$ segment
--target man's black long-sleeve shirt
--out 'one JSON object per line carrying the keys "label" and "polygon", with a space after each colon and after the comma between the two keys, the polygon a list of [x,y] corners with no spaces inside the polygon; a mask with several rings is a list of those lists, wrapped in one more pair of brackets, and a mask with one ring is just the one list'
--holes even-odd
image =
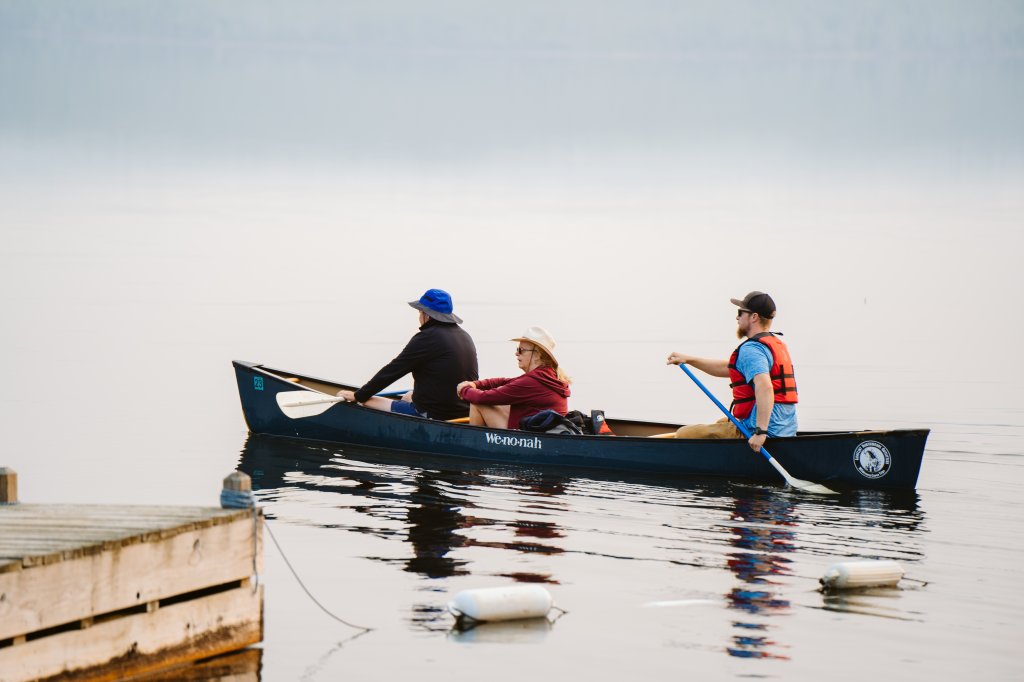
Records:
{"label": "man's black long-sleeve shirt", "polygon": [[467,416],[468,404],[458,398],[455,389],[461,381],[473,381],[479,378],[476,348],[471,336],[457,324],[443,323],[430,318],[411,339],[401,353],[383,368],[354,394],[358,402],[364,402],[400,378],[411,372],[413,376],[413,401],[418,409],[434,419],[452,419]]}

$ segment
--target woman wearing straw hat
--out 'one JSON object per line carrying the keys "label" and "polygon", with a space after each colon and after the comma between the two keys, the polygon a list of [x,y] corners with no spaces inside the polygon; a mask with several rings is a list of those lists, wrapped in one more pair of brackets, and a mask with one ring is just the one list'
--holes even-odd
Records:
{"label": "woman wearing straw hat", "polygon": [[515,378],[494,378],[461,382],[456,390],[460,398],[470,404],[470,424],[499,428],[519,429],[520,420],[543,410],[552,410],[564,416],[567,411],[567,399],[570,395],[569,378],[560,368],[554,354],[555,342],[548,331],[541,327],[531,327],[521,336],[510,340],[518,342],[515,352],[519,368],[525,373]]}

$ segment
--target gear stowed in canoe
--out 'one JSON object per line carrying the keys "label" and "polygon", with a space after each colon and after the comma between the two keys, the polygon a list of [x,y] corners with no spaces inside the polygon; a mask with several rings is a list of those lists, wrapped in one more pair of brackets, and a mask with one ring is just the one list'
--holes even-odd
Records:
{"label": "gear stowed in canoe", "polygon": [[[696,440],[671,438],[679,424],[607,418],[614,435],[574,435],[502,430],[378,411],[336,399],[336,392],[353,386],[248,362],[233,362],[247,428],[253,433],[381,448],[386,450],[465,458],[502,463],[698,477],[707,476],[774,483],[780,482],[779,473],[767,459],[752,451],[745,440]],[[792,437],[770,439],[772,457],[796,480],[812,481],[834,490],[865,489],[913,490],[916,486],[929,430],[923,429],[828,432],[802,432]]]}

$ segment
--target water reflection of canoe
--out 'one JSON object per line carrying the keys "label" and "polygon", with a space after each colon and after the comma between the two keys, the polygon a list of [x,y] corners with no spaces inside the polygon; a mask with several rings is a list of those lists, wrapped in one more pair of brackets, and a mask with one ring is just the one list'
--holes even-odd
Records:
{"label": "water reflection of canoe", "polygon": [[[578,469],[599,469],[635,473],[722,477],[767,482],[779,482],[778,473],[741,440],[683,440],[653,437],[674,431],[679,425],[608,418],[615,436],[586,436],[506,431],[386,413],[347,403],[322,403],[314,415],[294,418],[283,411],[277,394],[307,389],[311,401],[319,401],[351,386],[237,360],[234,365],[245,420],[252,433],[366,446],[390,450],[465,458],[511,464],[546,465]],[[907,430],[832,432],[802,432],[796,437],[771,439],[771,454],[796,478],[819,482],[836,489],[872,489],[911,490],[915,488],[929,430]]]}

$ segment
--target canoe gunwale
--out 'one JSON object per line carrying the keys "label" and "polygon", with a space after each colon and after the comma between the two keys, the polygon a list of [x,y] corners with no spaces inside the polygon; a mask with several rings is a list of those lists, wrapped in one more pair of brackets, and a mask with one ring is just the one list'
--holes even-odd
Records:
{"label": "canoe gunwale", "polygon": [[[647,435],[592,435],[552,434],[490,428],[379,411],[356,404],[340,402],[316,416],[293,419],[284,416],[276,402],[276,393],[298,389],[333,397],[337,390],[353,386],[237,360],[234,364],[245,421],[252,433],[405,452],[504,463],[627,471],[641,473],[723,477],[779,482],[778,474],[740,439],[692,439],[652,438]],[[791,437],[771,439],[773,456],[797,477],[840,487],[901,490],[915,489],[929,428],[826,432],[803,432]],[[855,470],[850,458],[856,446],[865,442],[883,444],[886,471],[876,478]],[[674,431],[679,425],[609,418],[611,428],[632,428],[654,432]],[[259,388],[252,389],[255,375],[263,376]]]}
{"label": "canoe gunwale", "polygon": [[[298,388],[331,397],[335,395],[304,384],[295,384],[288,379],[289,377],[331,386],[341,390],[355,390],[360,387],[315,377],[274,369],[261,364],[242,361],[233,361],[238,365],[273,378],[293,384]],[[783,442],[796,439],[801,441],[813,438],[835,438],[881,436],[895,434],[927,435],[931,430],[924,428],[917,429],[872,429],[841,431],[815,431],[799,432],[796,436],[784,437],[772,437],[771,442]],[[669,423],[606,417],[611,424],[624,423],[648,426],[664,427],[665,431],[678,429],[682,425]],[[730,443],[729,439],[652,439],[646,436],[617,435],[616,439],[663,440],[668,443],[677,442]],[[604,441],[610,437],[592,434],[542,434],[548,438],[580,439],[585,438]],[[347,405],[347,407],[376,412],[412,422],[419,422],[423,418],[397,413],[390,413],[377,411],[362,405]],[[437,424],[443,424],[452,428],[477,430],[483,427],[462,423],[430,420]]]}

